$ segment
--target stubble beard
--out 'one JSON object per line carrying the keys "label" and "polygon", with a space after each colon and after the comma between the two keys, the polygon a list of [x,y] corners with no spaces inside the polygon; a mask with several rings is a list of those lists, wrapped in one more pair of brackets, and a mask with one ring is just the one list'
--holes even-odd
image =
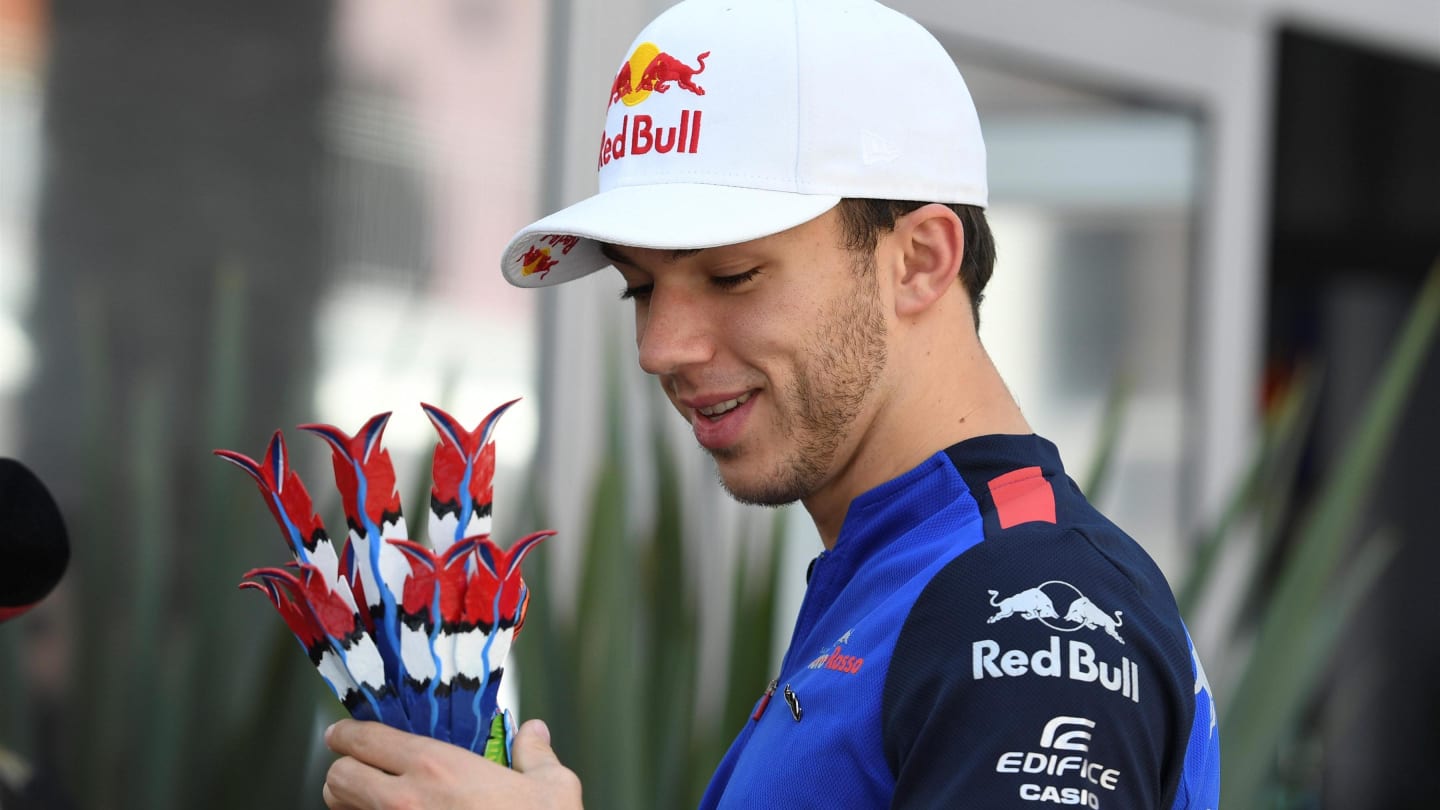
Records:
{"label": "stubble beard", "polygon": [[[825,313],[805,341],[795,367],[795,379],[788,392],[777,392],[778,435],[794,444],[788,453],[777,462],[774,470],[757,481],[727,481],[719,475],[721,486],[736,500],[749,505],[778,506],[799,501],[818,490],[831,473],[837,452],[850,433],[853,423],[878,383],[887,361],[886,325],[879,299],[873,256],[869,256],[854,269],[858,279],[850,294],[843,296]],[[743,451],[729,448],[711,453],[719,461],[740,456]]]}

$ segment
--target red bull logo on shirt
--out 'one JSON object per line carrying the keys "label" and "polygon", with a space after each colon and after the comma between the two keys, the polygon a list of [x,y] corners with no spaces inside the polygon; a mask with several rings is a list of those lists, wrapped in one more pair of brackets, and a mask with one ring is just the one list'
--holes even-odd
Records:
{"label": "red bull logo on shirt", "polygon": [[[704,71],[709,51],[697,54],[695,67],[659,49],[653,42],[640,44],[620,69],[611,87],[609,107],[619,102],[628,107],[640,105],[654,93],[664,94],[676,88],[697,96],[705,95],[705,89],[695,82],[695,77]],[[703,111],[696,109],[682,109],[678,120],[657,122],[652,115],[641,113],[623,116],[618,132],[603,132],[597,168],[624,157],[652,153],[695,153],[699,150]]]}
{"label": "red bull logo on shirt", "polygon": [[[1072,632],[1082,629],[1091,630],[1100,629],[1121,644],[1125,643],[1118,630],[1123,625],[1122,612],[1118,611],[1108,614],[1097,606],[1077,588],[1068,582],[1051,580],[1002,599],[998,591],[990,590],[990,605],[999,609],[986,621],[991,624],[1015,616],[1028,620],[1038,620],[1047,627],[1064,632]],[[1055,607],[1057,603],[1069,605],[1062,619]]]}
{"label": "red bull logo on shirt", "polygon": [[1077,639],[1070,639],[1065,646],[1059,637],[1051,635],[1046,647],[1037,650],[1005,649],[996,640],[988,639],[972,642],[972,674],[975,679],[1033,676],[1069,679],[1082,682],[1095,683],[1136,703],[1140,703],[1140,676],[1138,664],[1123,656],[1118,663],[1102,660],[1094,647]]}
{"label": "red bull logo on shirt", "polygon": [[[1003,649],[1000,643],[990,639],[974,642],[972,646],[973,679],[1025,676],[1056,677],[1094,683],[1139,703],[1140,677],[1138,663],[1123,657],[1117,662],[1105,660],[1091,644],[1074,637],[1063,644],[1060,636],[1050,635],[1046,647],[1038,650]],[[988,624],[1019,618],[1025,621],[1036,621],[1051,629],[1065,633],[1099,629],[1121,645],[1125,643],[1118,630],[1122,625],[1122,611],[1106,613],[1071,583],[1051,580],[1002,598],[999,591],[989,590],[989,605],[997,611],[986,619]],[[1056,608],[1056,604],[1067,605],[1063,615]]]}

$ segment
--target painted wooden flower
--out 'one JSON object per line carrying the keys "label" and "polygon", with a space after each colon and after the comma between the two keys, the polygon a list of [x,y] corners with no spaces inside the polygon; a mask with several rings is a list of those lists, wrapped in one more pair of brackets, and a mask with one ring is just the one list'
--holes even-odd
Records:
{"label": "painted wooden flower", "polygon": [[240,587],[264,591],[329,686],[353,716],[448,741],[508,765],[513,724],[507,712],[498,711],[496,696],[509,647],[523,625],[529,594],[520,572],[523,558],[552,531],[536,532],[503,549],[490,539],[495,459],[492,432],[512,401],[495,409],[469,432],[442,409],[421,405],[440,436],[433,456],[428,547],[409,538],[389,453],[380,444],[390,413],[373,416],[354,437],[331,425],[301,425],[301,429],[322,437],[331,447],[335,479],[344,508],[349,538],[340,554],[316,513],[304,483],[290,467],[283,435],[276,431],[261,462],[229,450],[215,452],[253,477],[294,557],[289,566],[249,571]]}

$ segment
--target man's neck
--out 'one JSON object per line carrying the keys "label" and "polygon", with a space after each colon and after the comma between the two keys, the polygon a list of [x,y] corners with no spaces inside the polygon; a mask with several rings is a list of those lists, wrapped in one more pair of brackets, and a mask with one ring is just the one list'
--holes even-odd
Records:
{"label": "man's neck", "polygon": [[835,545],[851,502],[863,493],[910,470],[935,453],[961,441],[985,434],[1030,434],[1032,430],[976,336],[962,342],[958,355],[945,355],[942,362],[934,350],[915,357],[895,356],[899,376],[883,401],[878,403],[865,431],[858,437],[848,465],[827,485],[803,500],[827,550]]}

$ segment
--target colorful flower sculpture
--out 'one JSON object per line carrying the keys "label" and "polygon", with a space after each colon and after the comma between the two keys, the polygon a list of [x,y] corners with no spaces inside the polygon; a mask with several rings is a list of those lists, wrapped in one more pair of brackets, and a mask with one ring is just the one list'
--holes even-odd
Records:
{"label": "colorful flower sculpture", "polygon": [[353,716],[454,743],[508,765],[513,724],[508,713],[497,711],[496,696],[509,646],[523,625],[529,594],[521,575],[521,561],[550,531],[533,533],[503,550],[490,539],[495,448],[490,434],[513,400],[494,410],[471,432],[438,407],[421,405],[439,434],[433,461],[428,548],[409,539],[388,451],[380,443],[390,413],[373,416],[354,437],[330,425],[301,425],[330,444],[336,483],[342,497],[349,536],[343,553],[337,553],[299,476],[290,468],[283,434],[274,433],[262,463],[230,450],[215,452],[253,477],[294,555],[288,567],[250,570],[240,586],[265,592],[324,679]]}

